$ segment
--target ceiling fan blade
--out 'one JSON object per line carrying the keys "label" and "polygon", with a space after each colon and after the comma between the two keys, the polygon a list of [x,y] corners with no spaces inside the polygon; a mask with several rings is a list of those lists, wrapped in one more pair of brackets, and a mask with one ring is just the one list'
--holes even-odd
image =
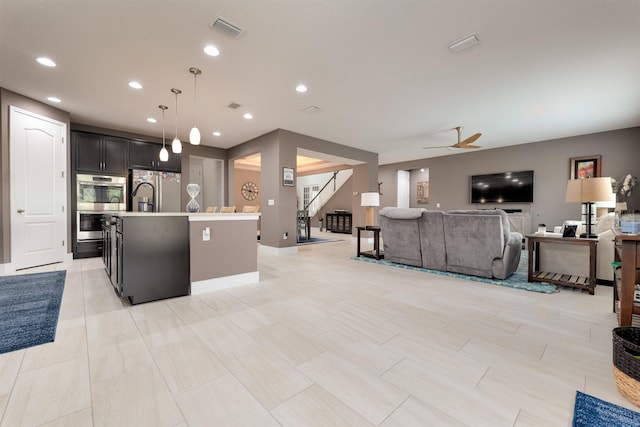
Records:
{"label": "ceiling fan blade", "polygon": [[444,148],[448,148],[455,147],[455,145],[453,146],[439,146],[427,147],[423,147],[423,149],[431,149]]}
{"label": "ceiling fan blade", "polygon": [[465,146],[474,142],[478,139],[479,139],[482,134],[481,133],[477,133],[473,135],[458,143],[458,145],[463,146]]}
{"label": "ceiling fan blade", "polygon": [[481,148],[480,146],[468,145],[462,145],[456,148],[467,149],[476,149]]}

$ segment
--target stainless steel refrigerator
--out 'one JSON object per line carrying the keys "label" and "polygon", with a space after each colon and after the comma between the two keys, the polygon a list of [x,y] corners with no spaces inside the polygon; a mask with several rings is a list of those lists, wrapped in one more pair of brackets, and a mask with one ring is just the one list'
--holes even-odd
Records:
{"label": "stainless steel refrigerator", "polygon": [[181,204],[181,174],[172,172],[141,170],[135,169],[130,171],[129,178],[129,185],[130,205],[132,211],[167,212],[178,212],[183,211]]}

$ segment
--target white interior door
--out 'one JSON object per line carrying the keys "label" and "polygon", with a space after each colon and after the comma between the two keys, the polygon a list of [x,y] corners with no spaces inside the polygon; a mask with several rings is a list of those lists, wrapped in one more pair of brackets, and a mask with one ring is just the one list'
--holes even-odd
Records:
{"label": "white interior door", "polygon": [[404,208],[410,208],[410,172],[403,170],[397,170],[397,207]]}
{"label": "white interior door", "polygon": [[11,227],[11,265],[14,270],[63,261],[67,251],[66,246],[67,226],[66,215],[66,172],[65,149],[66,124],[10,106],[10,155]]}

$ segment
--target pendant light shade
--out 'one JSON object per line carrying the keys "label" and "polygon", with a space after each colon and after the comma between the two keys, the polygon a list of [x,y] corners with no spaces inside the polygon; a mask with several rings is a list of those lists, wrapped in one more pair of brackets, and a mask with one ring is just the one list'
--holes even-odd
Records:
{"label": "pendant light shade", "polygon": [[160,150],[159,157],[160,161],[166,162],[169,158],[169,154],[167,149],[165,145],[165,111],[168,107],[165,105],[159,105],[159,107],[162,111],[162,149]]}
{"label": "pendant light shade", "polygon": [[171,92],[175,94],[175,103],[176,107],[175,118],[175,137],[172,143],[172,151],[177,154],[182,152],[182,144],[178,136],[178,95],[182,93],[181,90],[172,87]]}
{"label": "pendant light shade", "polygon": [[191,145],[200,145],[201,136],[200,132],[196,124],[197,91],[197,75],[201,74],[201,70],[193,67],[188,70],[194,75],[194,125],[190,132],[189,137]]}

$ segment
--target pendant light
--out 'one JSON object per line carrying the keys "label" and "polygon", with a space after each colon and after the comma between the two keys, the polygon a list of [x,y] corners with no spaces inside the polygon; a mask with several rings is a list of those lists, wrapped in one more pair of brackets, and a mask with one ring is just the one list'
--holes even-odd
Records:
{"label": "pendant light", "polygon": [[201,70],[197,68],[192,67],[188,70],[194,75],[194,125],[190,132],[189,137],[191,145],[200,145],[201,136],[200,132],[196,125],[196,107],[197,105],[196,100],[197,92],[197,88],[196,84],[198,75],[201,74]]}
{"label": "pendant light", "polygon": [[159,105],[159,107],[162,111],[162,149],[160,150],[159,157],[160,161],[166,162],[169,158],[169,154],[167,149],[165,145],[165,111],[168,107],[165,105]]}
{"label": "pendant light", "polygon": [[172,143],[172,149],[173,153],[181,153],[182,149],[182,144],[178,136],[178,95],[182,93],[181,90],[172,87],[171,92],[175,94],[175,103],[176,107],[175,116],[175,137]]}

